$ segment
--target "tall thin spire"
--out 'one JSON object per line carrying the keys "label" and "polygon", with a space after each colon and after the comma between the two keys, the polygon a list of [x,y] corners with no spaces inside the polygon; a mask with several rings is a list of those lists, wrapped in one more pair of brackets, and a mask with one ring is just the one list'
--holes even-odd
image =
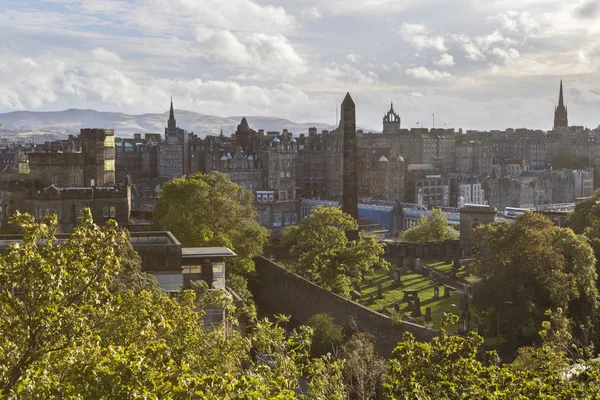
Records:
{"label": "tall thin spire", "polygon": [[555,108],[554,119],[554,129],[564,128],[568,128],[568,114],[567,109],[564,104],[563,89],[562,78],[560,84],[559,97],[559,101],[557,107]]}
{"label": "tall thin spire", "polygon": [[562,78],[560,81],[560,85],[559,98],[558,107],[564,107],[563,93],[563,89]]}
{"label": "tall thin spire", "polygon": [[174,115],[173,100],[171,96],[171,98],[170,109],[169,118],[167,126],[167,131],[170,132],[175,132],[176,130],[176,121]]}

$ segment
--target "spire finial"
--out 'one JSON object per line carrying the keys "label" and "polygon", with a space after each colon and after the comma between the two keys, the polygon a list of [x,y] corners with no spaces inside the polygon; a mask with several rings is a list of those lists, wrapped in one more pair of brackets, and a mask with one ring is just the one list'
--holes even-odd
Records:
{"label": "spire finial", "polygon": [[563,86],[562,79],[561,77],[560,83],[559,98],[559,102],[558,106],[560,107],[564,107],[563,90]]}

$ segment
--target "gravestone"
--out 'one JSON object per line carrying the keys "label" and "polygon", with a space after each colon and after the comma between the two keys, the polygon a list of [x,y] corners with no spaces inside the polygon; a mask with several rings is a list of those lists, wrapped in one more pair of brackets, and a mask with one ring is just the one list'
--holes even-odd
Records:
{"label": "gravestone", "polygon": [[435,276],[433,269],[429,269],[429,278],[430,280],[434,280]]}
{"label": "gravestone", "polygon": [[440,287],[436,286],[435,285],[434,290],[433,300],[438,300],[439,298],[439,288]]}
{"label": "gravestone", "polygon": [[430,307],[426,307],[425,311],[425,322],[431,322],[432,320],[431,313],[431,309]]}
{"label": "gravestone", "polygon": [[394,272],[394,285],[397,287],[401,286],[401,273],[400,269],[395,269]]}
{"label": "gravestone", "polygon": [[418,317],[422,316],[420,305],[420,300],[418,296],[414,299],[414,302],[411,315],[413,317]]}
{"label": "gravestone", "polygon": [[413,304],[412,300],[408,300],[407,307],[407,311],[412,312],[413,308]]}
{"label": "gravestone", "polygon": [[371,294],[369,300],[370,304],[374,304],[375,300],[374,296],[375,295]]}
{"label": "gravestone", "polygon": [[396,303],[394,303],[394,309],[396,313],[399,313],[400,311],[400,304]]}
{"label": "gravestone", "polygon": [[465,272],[467,276],[471,274],[471,271],[470,262],[466,262],[468,263],[465,263]]}
{"label": "gravestone", "polygon": [[405,266],[403,266],[402,271],[402,275],[407,275],[408,273],[408,268]]}
{"label": "gravestone", "polygon": [[380,283],[377,288],[378,298],[381,299],[383,298],[382,284]]}
{"label": "gravestone", "polygon": [[444,286],[444,293],[443,297],[445,298],[449,298],[450,296],[450,288],[448,286]]}
{"label": "gravestone", "polygon": [[421,262],[420,258],[416,258],[415,261],[415,270],[418,274],[421,270]]}
{"label": "gravestone", "polygon": [[361,296],[362,295],[360,291],[355,289],[356,290],[352,290],[350,294],[353,301],[357,301]]}
{"label": "gravestone", "polygon": [[459,335],[463,335],[466,334],[465,325],[465,320],[461,319],[458,323],[458,333]]}

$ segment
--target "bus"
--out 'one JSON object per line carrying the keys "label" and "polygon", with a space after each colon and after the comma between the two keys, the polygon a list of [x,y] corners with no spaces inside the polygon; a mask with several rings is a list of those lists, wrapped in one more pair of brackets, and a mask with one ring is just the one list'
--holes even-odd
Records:
{"label": "bus", "polygon": [[509,207],[505,207],[504,216],[507,218],[515,219],[518,215],[524,214],[527,211],[529,211],[529,209],[521,208]]}

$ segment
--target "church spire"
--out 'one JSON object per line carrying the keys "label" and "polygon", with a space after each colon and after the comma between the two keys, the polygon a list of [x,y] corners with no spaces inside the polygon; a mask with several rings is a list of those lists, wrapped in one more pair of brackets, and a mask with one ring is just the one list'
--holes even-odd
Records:
{"label": "church spire", "polygon": [[555,109],[554,120],[554,129],[563,128],[568,128],[568,118],[567,109],[564,104],[563,89],[562,78],[560,82],[559,99],[558,104]]}
{"label": "church spire", "polygon": [[561,78],[560,83],[559,99],[558,106],[559,108],[564,107],[563,92],[563,87],[562,80]]}
{"label": "church spire", "polygon": [[176,121],[174,115],[173,100],[171,96],[170,110],[168,123],[167,127],[167,131],[170,132],[175,132],[176,128]]}

